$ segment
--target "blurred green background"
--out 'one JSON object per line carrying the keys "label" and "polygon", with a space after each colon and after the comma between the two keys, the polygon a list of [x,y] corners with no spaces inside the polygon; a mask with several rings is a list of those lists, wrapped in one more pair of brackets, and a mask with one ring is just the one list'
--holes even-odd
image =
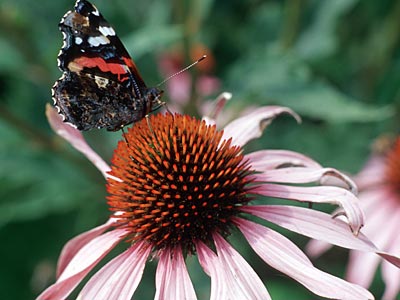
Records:
{"label": "blurred green background", "polygon": [[[231,114],[250,106],[272,104],[289,106],[303,117],[303,124],[297,125],[292,119],[283,117],[274,122],[261,139],[251,143],[248,149],[273,148],[289,149],[307,154],[325,165],[353,173],[361,167],[375,138],[384,133],[397,133],[399,123],[400,83],[400,2],[393,0],[296,0],[290,1],[232,0],[157,1],[119,0],[98,0],[93,2],[112,25],[135,60],[149,86],[154,85],[166,77],[160,70],[160,57],[178,51],[183,64],[190,62],[190,50],[199,45],[211,55],[204,72],[208,76],[215,76],[220,82],[219,88],[203,99],[213,99],[219,92],[228,91],[234,93],[228,108]],[[73,7],[75,1],[56,1],[0,0],[0,269],[0,299],[32,299],[54,280],[54,268],[61,249],[68,239],[105,221],[108,215],[104,180],[97,170],[78,153],[51,131],[44,115],[45,103],[52,103],[50,89],[61,73],[57,68],[56,57],[63,41],[57,25],[64,13]],[[250,262],[262,278],[274,299],[318,299],[299,284],[265,265],[245,245],[238,249]],[[121,133],[94,130],[84,134],[94,149],[108,162]],[[335,248],[315,262],[318,267],[343,277],[347,253],[344,249]],[[209,292],[209,280],[201,271],[194,258],[187,262],[200,299],[206,299]],[[146,268],[145,277],[135,299],[151,299],[154,292],[154,261]],[[378,273],[371,289],[378,300],[382,294],[383,284]],[[308,239],[284,231],[297,245],[304,246]],[[245,244],[240,237],[232,237],[234,244]],[[195,114],[193,102],[183,108]],[[190,71],[196,78],[201,71],[195,68]],[[192,94],[190,99],[199,99],[198,95]]]}

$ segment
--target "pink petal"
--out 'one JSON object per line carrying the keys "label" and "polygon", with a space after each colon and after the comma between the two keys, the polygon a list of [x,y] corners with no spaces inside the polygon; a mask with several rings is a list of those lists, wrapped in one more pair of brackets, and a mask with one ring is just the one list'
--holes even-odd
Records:
{"label": "pink petal", "polygon": [[216,120],[223,109],[226,103],[232,98],[232,94],[228,92],[224,92],[219,95],[213,104],[213,108],[212,111],[203,117],[203,120],[205,120],[207,124],[212,125],[216,124]]}
{"label": "pink petal", "polygon": [[347,176],[343,174],[335,169],[331,168],[315,168],[293,167],[284,168],[273,170],[269,170],[265,172],[261,173],[256,173],[251,177],[257,182],[273,182],[290,183],[294,183],[298,184],[303,183],[317,182],[323,179],[328,176],[334,177],[340,180],[347,185],[347,187],[351,190],[353,194],[357,194],[357,188],[351,179]]}
{"label": "pink petal", "polygon": [[202,242],[198,241],[196,244],[196,249],[198,256],[199,261],[201,265],[204,270],[211,278],[211,291],[210,300],[229,299],[228,293],[229,295],[228,287],[227,283],[229,282],[226,275],[226,272],[222,272],[223,269],[216,254],[211,250]]}
{"label": "pink petal", "polygon": [[107,163],[87,144],[81,132],[68,123],[64,123],[61,115],[57,113],[57,110],[49,104],[46,107],[46,115],[50,125],[54,132],[63,138],[68,142],[77,150],[86,156],[99,170],[103,175],[106,179],[109,175],[106,173],[111,170]]}
{"label": "pink petal", "polygon": [[310,158],[299,153],[290,151],[282,150],[261,150],[245,155],[245,159],[249,160],[249,162],[254,170],[259,171],[265,171],[278,168],[282,166],[302,166],[307,167],[322,168],[319,164]]}
{"label": "pink petal", "polygon": [[325,252],[332,248],[332,244],[329,243],[324,241],[318,240],[310,240],[305,247],[305,251],[307,254],[309,256],[313,258],[319,257],[321,255]]}
{"label": "pink petal", "polygon": [[182,106],[188,102],[190,98],[191,92],[192,79],[190,74],[188,73],[182,73],[178,77],[174,77],[167,81],[166,83],[167,87],[167,91],[169,95],[169,98],[174,102],[172,103],[177,104],[182,107]]}
{"label": "pink petal", "polygon": [[[400,269],[396,268],[389,264],[383,261],[382,266],[382,276],[385,283],[386,287],[384,295],[381,299],[388,300],[393,300],[399,295],[400,289]],[[400,237],[398,228],[400,224],[400,205],[396,210],[397,212],[392,215],[393,220],[397,220],[397,226],[393,226],[391,230],[390,236],[393,236],[387,249],[388,252],[400,255]]]}
{"label": "pink petal", "polygon": [[373,255],[373,253],[353,251],[351,251],[349,257],[347,268],[346,280],[367,288],[371,283],[373,279],[379,263],[381,260],[378,255]]}
{"label": "pink petal", "polygon": [[[384,261],[382,264],[382,273],[384,281],[386,286],[385,289],[384,294],[382,297],[383,300],[394,300],[398,299],[400,288],[400,269],[393,266],[393,265],[389,264]],[[398,245],[398,250],[400,247],[400,245]]]}
{"label": "pink petal", "polygon": [[356,237],[349,232],[347,223],[337,219],[332,219],[330,215],[320,212],[305,208],[289,206],[273,205],[259,205],[255,206],[243,206],[242,210],[279,225],[280,226],[306,236],[350,249],[368,252],[374,252],[383,258],[396,266],[400,267],[400,258],[394,255],[378,250],[374,244],[363,234],[361,233]]}
{"label": "pink petal", "polygon": [[[374,246],[366,236],[361,233],[356,238],[349,233],[346,223],[336,219],[332,219],[326,214],[308,209],[298,207],[262,206],[253,207],[243,207],[243,210],[275,223],[285,228],[312,238],[317,239],[347,248],[361,251],[374,252],[392,264],[400,267],[400,261],[399,257],[379,250]],[[354,267],[355,274],[360,274],[358,265]],[[362,258],[359,263],[365,265]],[[381,233],[380,237],[385,237]]]}
{"label": "pink petal", "polygon": [[76,300],[86,299],[107,300],[130,300],[137,287],[141,281],[146,262],[151,250],[151,248],[143,242],[138,242],[109,262],[96,273],[88,282],[84,287]]}
{"label": "pink petal", "polygon": [[199,76],[197,79],[196,86],[196,90],[201,97],[205,97],[215,93],[220,89],[221,81],[216,77],[215,76],[203,75],[204,76]]}
{"label": "pink petal", "polygon": [[[399,255],[399,250],[393,251],[390,246],[398,235],[398,230],[400,217],[400,213],[397,204],[392,202],[390,196],[388,195],[385,201],[381,201],[373,213],[374,214],[369,214],[368,223],[364,230],[365,234],[372,239],[375,244],[378,245],[379,249],[386,250],[391,249],[390,252],[391,253],[380,251],[376,253],[389,262],[400,268],[400,264],[396,260],[396,255]],[[384,230],[382,230],[382,224],[384,224]]]}
{"label": "pink petal", "polygon": [[[375,243],[384,249],[391,248],[389,246],[398,235],[398,229],[400,217],[400,213],[396,214],[396,210],[394,210],[392,205],[383,205],[387,202],[382,202],[381,206],[377,208],[376,213],[371,216],[365,230],[369,237],[373,238]],[[351,281],[364,286],[369,286],[372,281],[379,262],[380,261],[378,257],[370,254],[358,253],[359,252],[354,253],[352,252],[350,256],[348,267],[347,278]],[[399,254],[399,250],[390,249],[394,254]],[[382,231],[382,224],[385,224],[385,229]]]}
{"label": "pink petal", "polygon": [[377,250],[373,243],[361,233],[356,238],[351,232],[347,223],[337,219],[333,219],[329,214],[306,208],[292,206],[276,205],[257,205],[255,206],[243,206],[242,210],[276,224],[284,228],[311,238],[324,241],[336,245],[350,249],[355,249],[368,252]]}
{"label": "pink petal", "polygon": [[382,188],[373,188],[366,191],[364,191],[359,194],[358,197],[360,199],[360,203],[363,209],[366,216],[372,216],[376,213],[376,209],[380,208],[382,202],[386,202],[387,201],[382,201],[383,198],[387,198],[390,196],[385,193],[383,193]]}
{"label": "pink petal", "polygon": [[224,132],[222,140],[229,140],[232,136],[232,145],[236,145],[241,146],[245,145],[250,140],[257,138],[261,136],[264,130],[272,121],[276,117],[283,113],[287,113],[294,117],[299,123],[301,118],[294,112],[288,108],[276,106],[265,106],[267,107],[262,107],[247,115],[243,117],[238,118],[230,123],[224,128]]}
{"label": "pink petal", "polygon": [[[383,261],[381,268],[382,270],[382,276],[386,286],[384,294],[382,299],[387,300],[395,300],[398,295],[400,291],[400,269],[395,267],[387,262]],[[397,232],[397,236],[393,234],[394,239],[392,247],[388,251],[392,253],[397,253],[399,256],[400,248],[400,236]]]}
{"label": "pink petal", "polygon": [[385,169],[385,165],[384,157],[380,156],[372,156],[367,162],[361,172],[354,177],[356,183],[360,190],[368,189],[377,185],[381,184],[385,176],[384,175]]}
{"label": "pink petal", "polygon": [[[368,287],[371,283],[373,279],[380,260],[378,256],[368,253],[351,252],[350,255],[347,270],[346,279],[365,287]],[[387,240],[391,238],[388,234],[387,230],[381,231],[381,224],[386,223],[387,217],[391,211],[391,207],[387,205],[381,205],[376,207],[373,213],[368,220],[367,226],[363,230],[369,237],[373,238],[375,243],[377,243],[381,246],[387,244]]]}
{"label": "pink petal", "polygon": [[[375,203],[376,205],[369,210],[367,227],[366,225],[363,232],[373,239],[375,243],[381,247],[385,247],[385,249],[392,239],[392,229],[397,229],[398,225],[398,219],[392,217],[396,215],[395,214],[397,205],[393,205],[391,201],[376,201]],[[388,200],[390,196],[384,193],[380,194]],[[385,224],[385,230],[382,230],[382,224]],[[361,199],[364,200],[364,198]]]}
{"label": "pink petal", "polygon": [[156,276],[156,294],[154,299],[163,300],[175,299],[178,300],[193,300],[197,299],[196,295],[185,264],[181,249],[177,248],[172,250],[168,249],[163,250],[160,256],[160,260],[158,264]]}
{"label": "pink petal", "polygon": [[262,184],[252,188],[250,192],[261,195],[279,198],[294,200],[302,202],[323,203],[329,203],[341,206],[343,209],[348,220],[353,233],[357,235],[364,222],[364,215],[359,203],[359,200],[350,192],[342,188],[326,186],[318,187],[300,187],[283,185],[273,184]]}
{"label": "pink petal", "polygon": [[120,229],[116,229],[95,238],[79,250],[76,255],[72,258],[70,262],[58,279],[57,282],[45,290],[42,294],[38,296],[37,300],[64,300],[72,291],[99,261],[123,238],[127,231]]}
{"label": "pink petal", "polygon": [[228,299],[232,300],[271,299],[263,284],[257,275],[247,263],[222,237],[218,236],[216,243],[217,247],[220,247],[218,256],[213,252],[204,244],[201,242],[196,242],[196,248],[201,266],[211,278],[211,295],[210,300]]}
{"label": "pink petal", "polygon": [[373,295],[362,287],[352,284],[341,279],[316,269],[296,245],[278,233],[270,229],[260,225],[243,219],[235,218],[236,223],[256,253],[268,264],[299,282],[315,294],[329,298],[351,300],[374,299]]}
{"label": "pink petal", "polygon": [[213,236],[217,251],[218,263],[220,266],[219,272],[224,273],[226,287],[229,297],[226,299],[236,299],[240,300],[245,299],[251,300],[256,299],[271,299],[269,294],[262,281],[261,280],[251,267],[240,254],[231,247],[219,234],[215,233]]}
{"label": "pink petal", "polygon": [[[378,205],[378,202],[381,202],[382,194],[382,190],[370,190],[367,192],[359,194],[359,199],[361,199],[360,204],[366,216],[369,216],[369,212],[373,213],[374,218],[377,214],[377,212],[383,209],[382,205]],[[313,257],[317,257],[321,255],[332,247],[332,244],[319,240],[311,240],[306,246],[306,252],[309,256]],[[369,233],[367,229],[375,226],[371,226],[373,219],[367,217],[367,226],[363,228],[363,231],[367,236],[372,237],[370,233]]]}
{"label": "pink petal", "polygon": [[111,227],[113,222],[111,218],[106,223],[100,226],[96,227],[89,231],[83,233],[75,237],[67,242],[63,248],[60,255],[57,266],[57,279],[64,270],[71,260],[82,247],[95,238]]}

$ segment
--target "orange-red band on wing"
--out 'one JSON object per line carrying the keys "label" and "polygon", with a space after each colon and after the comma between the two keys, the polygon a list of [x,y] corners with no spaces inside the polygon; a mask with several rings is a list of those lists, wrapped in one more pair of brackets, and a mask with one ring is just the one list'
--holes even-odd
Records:
{"label": "orange-red band on wing", "polygon": [[88,68],[92,68],[97,67],[100,71],[105,72],[110,72],[118,76],[118,81],[124,81],[128,79],[129,70],[127,65],[106,62],[103,58],[97,57],[89,58],[91,57],[86,57],[82,56],[73,60],[68,67],[73,71],[81,71],[84,67]]}
{"label": "orange-red band on wing", "polygon": [[143,80],[140,75],[138,70],[135,64],[131,58],[123,57],[122,56],[124,63],[125,61],[125,63],[131,70],[133,74],[142,81],[143,81]]}

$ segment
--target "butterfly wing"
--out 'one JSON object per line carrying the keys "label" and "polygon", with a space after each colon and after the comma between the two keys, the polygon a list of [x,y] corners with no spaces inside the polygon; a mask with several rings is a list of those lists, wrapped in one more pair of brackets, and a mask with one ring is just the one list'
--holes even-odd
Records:
{"label": "butterfly wing", "polygon": [[58,57],[58,64],[63,73],[62,77],[57,81],[53,88],[53,96],[56,106],[64,117],[65,121],[71,123],[81,130],[86,130],[105,127],[109,130],[118,130],[123,126],[136,121],[144,117],[146,110],[143,96],[146,92],[147,88],[136,66],[113,29],[103,17],[95,6],[85,0],[77,0],[74,10],[66,13],[60,22],[59,27],[63,34],[63,45]]}

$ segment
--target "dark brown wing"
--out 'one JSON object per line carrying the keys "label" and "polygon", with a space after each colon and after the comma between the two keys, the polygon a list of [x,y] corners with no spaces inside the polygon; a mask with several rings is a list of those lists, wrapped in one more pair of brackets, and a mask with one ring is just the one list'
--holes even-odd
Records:
{"label": "dark brown wing", "polygon": [[74,10],[66,13],[58,26],[63,33],[64,43],[58,57],[58,64],[63,73],[62,77],[57,81],[53,88],[53,98],[56,106],[64,117],[65,121],[73,124],[80,130],[86,130],[105,127],[109,130],[117,130],[126,125],[139,120],[149,111],[149,105],[145,103],[148,90],[135,64],[127,52],[114,30],[99,12],[97,8],[86,0],[78,0],[75,5]]}

